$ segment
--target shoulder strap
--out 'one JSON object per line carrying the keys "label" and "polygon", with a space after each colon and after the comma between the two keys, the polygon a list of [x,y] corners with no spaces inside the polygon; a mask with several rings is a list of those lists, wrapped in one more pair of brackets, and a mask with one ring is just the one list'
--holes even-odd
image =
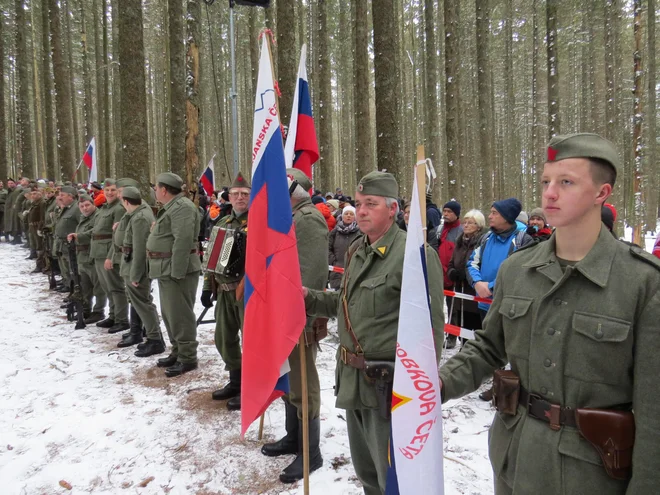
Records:
{"label": "shoulder strap", "polygon": [[354,240],[349,246],[343,278],[343,289],[342,304],[344,312],[344,317],[346,330],[351,338],[353,342],[355,349],[357,355],[363,355],[364,352],[354,332],[348,313],[348,307],[346,293],[347,293],[348,273],[352,257],[359,247],[359,241]]}

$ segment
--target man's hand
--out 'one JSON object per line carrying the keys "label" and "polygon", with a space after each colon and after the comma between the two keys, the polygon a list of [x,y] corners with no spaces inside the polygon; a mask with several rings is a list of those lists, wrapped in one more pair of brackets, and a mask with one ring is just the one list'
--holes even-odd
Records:
{"label": "man's hand", "polygon": [[112,229],[114,232],[119,224],[119,222],[115,222],[112,227]]}
{"label": "man's hand", "polygon": [[113,269],[113,263],[111,259],[106,259],[104,263],[104,266],[105,270],[109,271]]}
{"label": "man's hand", "polygon": [[75,233],[71,233],[67,235],[67,241],[70,242],[73,240],[77,240],[77,234]]}
{"label": "man's hand", "polygon": [[137,287],[135,288],[139,287],[139,283],[137,282],[131,282],[133,287]]}
{"label": "man's hand", "polygon": [[302,287],[303,297],[306,298],[308,294],[309,293],[307,288],[306,287]]}
{"label": "man's hand", "polygon": [[200,300],[202,304],[205,308],[209,308],[213,306],[213,304],[211,300],[212,295],[212,291],[210,290],[203,290],[201,296]]}
{"label": "man's hand", "polygon": [[483,281],[482,281],[475,283],[474,287],[479,297],[483,298],[487,298],[492,296],[492,293],[488,287],[488,283]]}

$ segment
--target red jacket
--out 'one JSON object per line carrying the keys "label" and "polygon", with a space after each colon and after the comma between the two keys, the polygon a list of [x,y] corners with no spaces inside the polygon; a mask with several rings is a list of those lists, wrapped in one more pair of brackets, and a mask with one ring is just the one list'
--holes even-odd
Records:
{"label": "red jacket", "polygon": [[658,235],[652,252],[656,257],[660,258],[660,235]]}
{"label": "red jacket", "polygon": [[335,228],[336,224],[336,220],[332,214],[327,206],[323,203],[319,203],[315,205],[317,209],[321,212],[328,225],[328,230],[331,231]]}
{"label": "red jacket", "polygon": [[96,207],[99,207],[103,205],[106,201],[106,199],[103,191],[100,191],[94,195],[94,203]]}
{"label": "red jacket", "polygon": [[463,230],[459,219],[451,223],[444,223],[439,238],[439,246],[438,251],[443,269],[444,279],[444,285],[445,289],[453,287],[454,283],[447,276],[447,270],[453,254],[456,240],[462,235]]}

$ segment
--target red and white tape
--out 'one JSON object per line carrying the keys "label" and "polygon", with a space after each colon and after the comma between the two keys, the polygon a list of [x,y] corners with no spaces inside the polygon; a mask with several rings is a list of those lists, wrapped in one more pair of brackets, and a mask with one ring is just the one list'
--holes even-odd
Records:
{"label": "red and white tape", "polygon": [[475,331],[467,329],[457,326],[449,324],[445,324],[444,331],[446,334],[455,335],[455,336],[470,340],[475,340]]}
{"label": "red and white tape", "polygon": [[343,274],[345,269],[340,267],[329,265],[329,270],[330,272],[341,273]]}

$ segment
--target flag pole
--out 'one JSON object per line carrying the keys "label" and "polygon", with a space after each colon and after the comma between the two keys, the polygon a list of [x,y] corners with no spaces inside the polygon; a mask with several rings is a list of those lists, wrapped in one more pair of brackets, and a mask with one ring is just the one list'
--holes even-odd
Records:
{"label": "flag pole", "polygon": [[309,428],[308,405],[308,388],[307,379],[306,356],[305,331],[303,328],[299,342],[299,346],[301,369],[302,409],[303,407],[302,416],[303,448],[303,463],[304,485],[304,494],[309,495]]}
{"label": "flag pole", "polygon": [[423,145],[417,145],[417,162],[415,166],[415,172],[417,179],[418,196],[420,204],[420,208],[422,221],[422,226],[426,236],[427,229],[426,212],[426,186],[425,182],[426,178],[426,163],[424,147]]}

